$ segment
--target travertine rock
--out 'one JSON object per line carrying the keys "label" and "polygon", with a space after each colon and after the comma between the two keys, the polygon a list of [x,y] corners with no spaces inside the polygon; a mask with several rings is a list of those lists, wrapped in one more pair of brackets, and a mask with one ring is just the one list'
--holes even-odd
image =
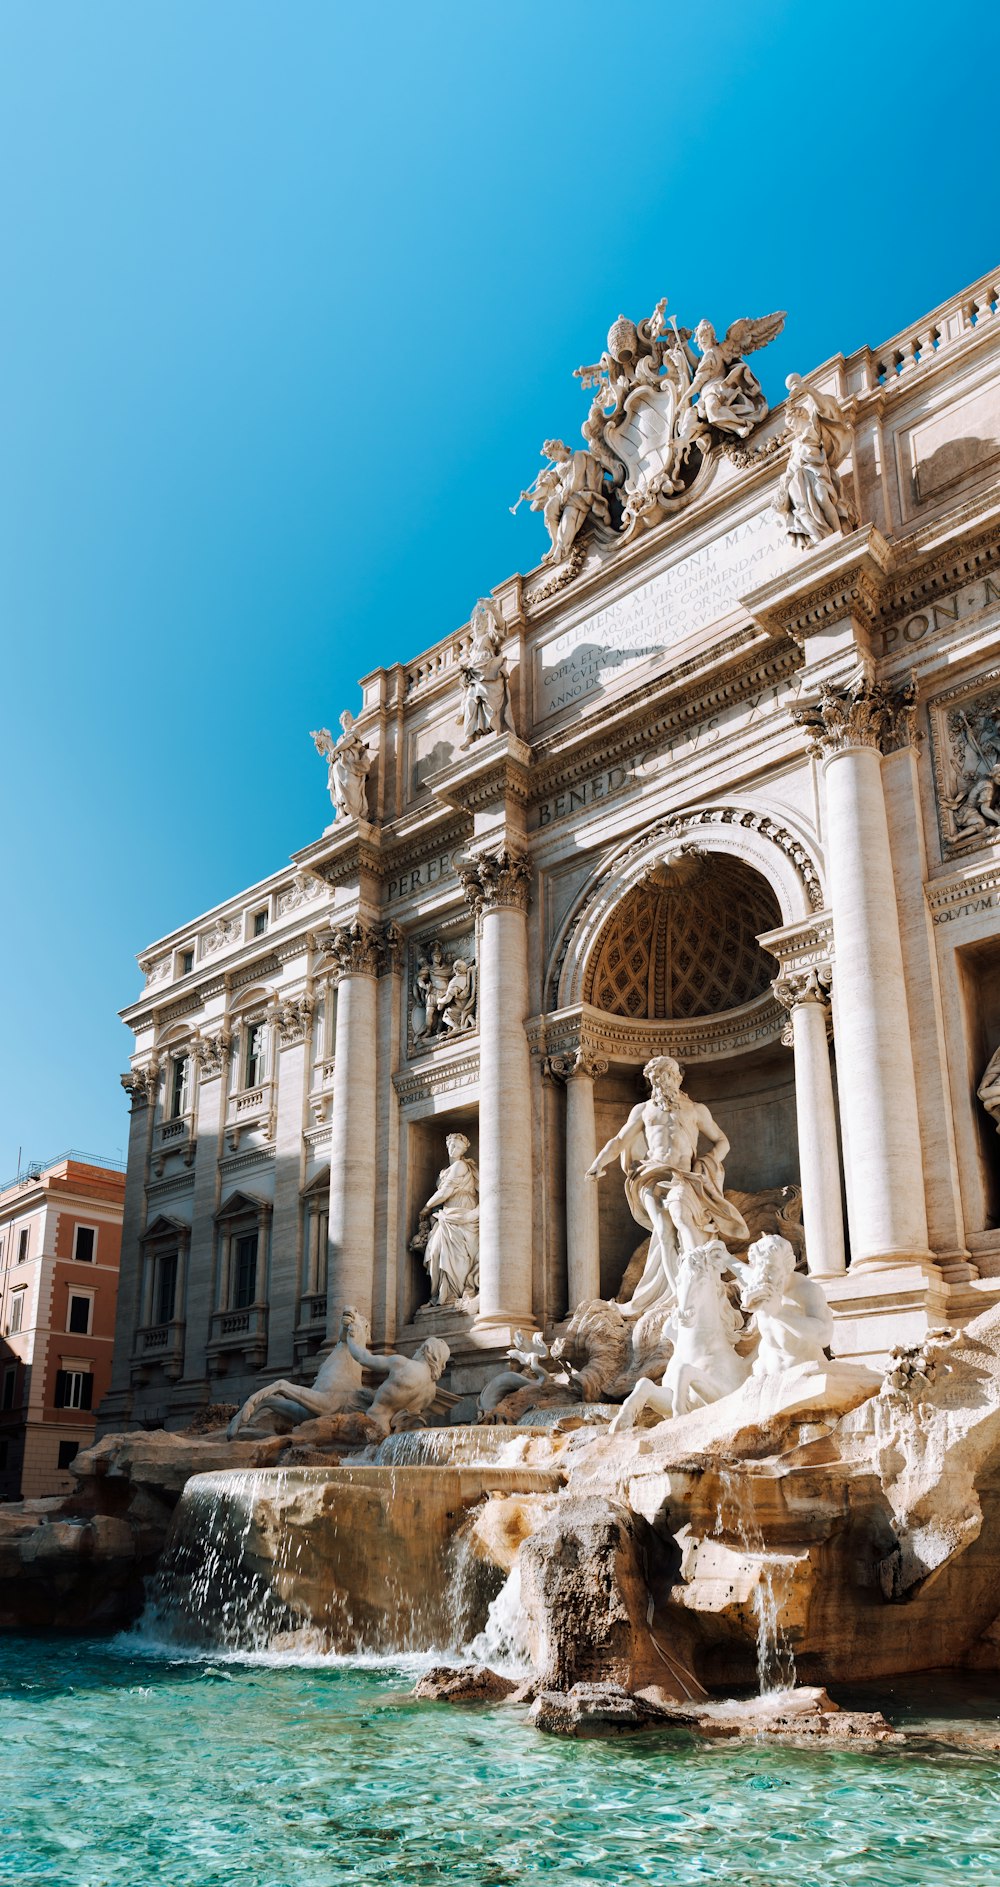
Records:
{"label": "travertine rock", "polygon": [[477,1704],[507,1701],[515,1691],[521,1695],[526,1687],[515,1679],[497,1672],[484,1664],[469,1664],[456,1667],[434,1666],[420,1677],[412,1694],[418,1699]]}

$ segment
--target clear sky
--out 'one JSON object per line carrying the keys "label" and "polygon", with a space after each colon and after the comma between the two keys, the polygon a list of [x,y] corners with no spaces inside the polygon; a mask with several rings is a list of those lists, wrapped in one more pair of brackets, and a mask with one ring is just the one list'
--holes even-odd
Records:
{"label": "clear sky", "polygon": [[160,935],[277,868],[328,822],[325,771],[307,731],[358,705],[357,676],[415,653],[464,622],[477,595],[537,561],[547,541],[540,518],[507,508],[537,469],[544,436],[576,437],[587,404],[571,369],[596,357],[615,315],[645,316],[663,293],[683,324],[788,309],[786,332],[758,361],[774,401],[787,374],[893,333],[1000,262],[996,104],[1000,17],[995,6],[812,4],[610,7],[602,0],[347,5],[335,0],[5,0],[0,13],[0,617],[5,645],[0,794],[3,823],[1,1173],[70,1145],[113,1155],[126,1144],[126,1103],[118,1082],[132,1040],[115,1013],[141,990],[134,954]]}

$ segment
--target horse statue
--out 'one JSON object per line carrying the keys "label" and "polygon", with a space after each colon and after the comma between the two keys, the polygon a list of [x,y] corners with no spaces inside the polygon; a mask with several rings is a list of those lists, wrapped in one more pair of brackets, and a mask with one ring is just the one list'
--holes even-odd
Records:
{"label": "horse statue", "polygon": [[742,1318],[729,1299],[722,1275],[734,1267],[734,1261],[722,1242],[716,1239],[682,1253],[677,1274],[677,1306],[661,1333],[673,1340],[674,1348],[659,1386],[646,1376],[638,1380],[610,1425],[611,1434],[633,1426],[647,1408],[661,1418],[676,1417],[716,1401],[742,1386],[750,1370],[750,1361],[737,1353],[736,1345],[744,1333]]}

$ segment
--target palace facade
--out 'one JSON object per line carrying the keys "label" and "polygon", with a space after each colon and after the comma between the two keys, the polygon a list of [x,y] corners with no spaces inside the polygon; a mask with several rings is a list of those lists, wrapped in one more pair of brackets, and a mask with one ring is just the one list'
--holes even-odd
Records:
{"label": "palace facade", "polygon": [[[770,412],[746,359],[782,322],[735,323],[726,336],[619,319],[595,368],[583,449],[552,442],[529,501],[548,525],[552,550],[537,570],[502,582],[472,621],[409,664],[374,670],[339,740],[318,734],[339,816],[284,868],[143,952],[144,992],[122,1014],[136,1033],[114,1383],[100,1425],[159,1420],[181,1426],[208,1402],[238,1402],[268,1378],[311,1371],[349,1304],[369,1318],[376,1348],[443,1336],[453,1351],[446,1385],[458,1394],[481,1383],[517,1330],[548,1329],[589,1298],[614,1296],[640,1238],[617,1170],[598,1185],[583,1174],[641,1095],[646,1060],[670,1053],[729,1138],[726,1189],[802,1207],[806,1260],[833,1306],[838,1354],[874,1358],[1000,1300],[1000,1079],[984,1078],[1000,1035],[1000,280],[989,276],[883,346],[828,360]],[[430,1307],[425,1214],[458,1134],[478,1176],[478,1291]]]}

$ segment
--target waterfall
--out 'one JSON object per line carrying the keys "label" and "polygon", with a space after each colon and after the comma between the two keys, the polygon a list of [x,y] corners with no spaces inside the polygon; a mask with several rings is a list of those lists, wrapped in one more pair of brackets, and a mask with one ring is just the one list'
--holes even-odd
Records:
{"label": "waterfall", "polygon": [[277,1634],[293,1629],[296,1615],[283,1603],[267,1570],[255,1564],[250,1548],[255,1524],[255,1498],[265,1473],[269,1482],[285,1479],[280,1470],[239,1469],[193,1476],[183,1491],[151,1586],[140,1628],[143,1634],[171,1639],[180,1644],[260,1651],[268,1647]]}
{"label": "waterfall", "polygon": [[798,1680],[791,1643],[781,1623],[781,1603],[776,1577],[786,1570],[782,1561],[766,1548],[762,1532],[752,1505],[747,1499],[741,1481],[730,1468],[719,1466],[720,1495],[716,1512],[714,1536],[721,1541],[727,1534],[736,1539],[748,1559],[756,1563],[757,1574],[751,1593],[751,1604],[757,1625],[756,1646],[758,1689],[761,1697],[793,1688]]}

